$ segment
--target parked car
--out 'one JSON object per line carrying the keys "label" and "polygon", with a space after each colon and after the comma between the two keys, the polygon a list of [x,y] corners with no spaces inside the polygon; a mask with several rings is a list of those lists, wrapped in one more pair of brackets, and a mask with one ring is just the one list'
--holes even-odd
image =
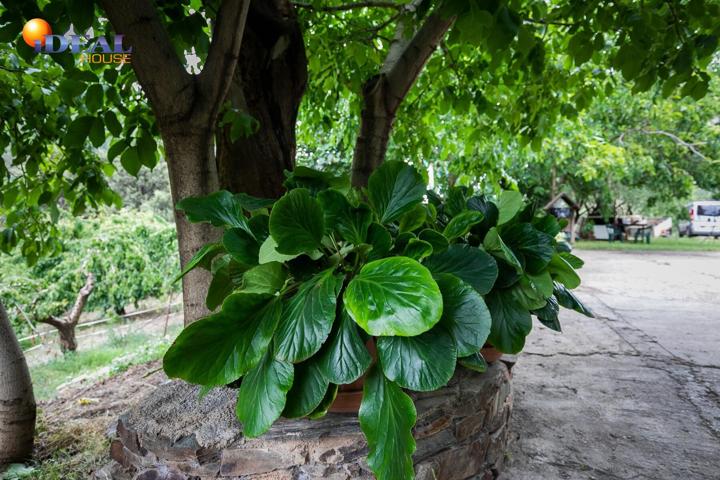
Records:
{"label": "parked car", "polygon": [[680,236],[712,236],[716,238],[720,238],[720,201],[713,200],[711,201],[695,201],[688,205],[689,216],[689,220],[684,220],[679,222],[679,232]]}

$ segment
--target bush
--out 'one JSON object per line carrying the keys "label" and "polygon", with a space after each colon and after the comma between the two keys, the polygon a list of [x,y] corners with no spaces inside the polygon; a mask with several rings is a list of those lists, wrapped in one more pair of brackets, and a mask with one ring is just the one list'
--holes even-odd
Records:
{"label": "bush", "polygon": [[85,311],[108,311],[121,312],[127,304],[136,304],[147,297],[159,297],[179,287],[172,282],[179,271],[175,226],[155,215],[131,210],[118,212],[107,212],[92,218],[64,218],[60,220],[60,249],[52,256],[29,268],[21,256],[0,255],[0,269],[3,273],[0,283],[0,297],[7,307],[15,326],[21,331],[28,330],[27,323],[22,317],[21,309],[30,320],[62,315],[71,307],[89,272],[95,274],[95,288],[89,298]]}

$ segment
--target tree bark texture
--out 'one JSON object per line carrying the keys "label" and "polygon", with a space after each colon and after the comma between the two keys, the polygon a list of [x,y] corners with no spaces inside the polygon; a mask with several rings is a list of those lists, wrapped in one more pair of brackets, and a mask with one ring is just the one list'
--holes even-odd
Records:
{"label": "tree bark texture", "polygon": [[[202,73],[195,75],[188,73],[176,53],[166,29],[158,15],[154,5],[150,0],[101,0],[101,5],[116,31],[124,34],[128,45],[133,48],[133,68],[154,112],[165,149],[165,157],[168,164],[173,204],[187,197],[208,195],[219,188],[214,147],[214,138],[218,116],[227,93],[237,64],[249,7],[250,0],[222,0],[215,19],[211,43]],[[181,267],[185,265],[201,246],[216,239],[218,234],[213,227],[206,224],[190,224],[181,212],[175,212]],[[210,276],[207,272],[196,269],[183,278],[183,296],[185,325],[207,315],[205,298]]]}
{"label": "tree bark texture", "polygon": [[32,453],[36,413],[36,407],[31,380],[25,358],[16,338],[3,305],[0,302],[0,370],[0,466],[28,459]]}
{"label": "tree bark texture", "polygon": [[292,4],[287,0],[256,0],[251,3],[247,24],[238,62],[228,96],[233,107],[253,117],[257,122],[257,131],[246,137],[242,137],[233,142],[230,136],[230,126],[226,126],[218,132],[217,161],[221,188],[267,198],[277,198],[283,194],[284,171],[294,169],[296,146],[295,129],[298,111],[307,83],[307,62],[302,33]]}
{"label": "tree bark texture", "polygon": [[363,107],[361,115],[360,129],[356,142],[352,170],[352,184],[357,187],[366,187],[370,175],[384,161],[393,124],[399,107],[430,57],[455,20],[455,16],[447,16],[439,6],[434,12],[429,15],[413,35],[407,35],[403,22],[399,22],[397,31],[382,69],[365,83],[362,94],[363,98]]}

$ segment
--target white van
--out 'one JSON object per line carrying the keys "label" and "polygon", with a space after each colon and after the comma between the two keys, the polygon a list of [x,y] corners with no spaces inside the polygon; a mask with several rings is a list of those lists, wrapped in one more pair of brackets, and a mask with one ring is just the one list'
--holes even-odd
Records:
{"label": "white van", "polygon": [[693,202],[687,206],[688,208],[690,220],[681,221],[679,224],[679,232],[680,236],[712,236],[716,238],[720,238],[720,201],[713,200],[711,201],[697,201]]}

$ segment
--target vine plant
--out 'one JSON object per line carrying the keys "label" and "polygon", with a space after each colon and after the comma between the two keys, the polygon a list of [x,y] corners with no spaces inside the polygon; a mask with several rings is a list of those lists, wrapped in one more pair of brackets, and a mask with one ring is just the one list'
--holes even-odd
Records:
{"label": "vine plant", "polygon": [[[505,191],[493,201],[463,188],[452,188],[445,199],[427,190],[422,176],[411,165],[389,160],[373,173],[366,190],[350,189],[347,179],[301,167],[287,175],[287,193],[277,201],[221,191],[203,198],[187,198],[177,205],[192,222],[209,222],[224,229],[222,241],[204,246],[182,272],[201,266],[213,272],[206,305],[217,312],[186,327],[163,359],[166,374],[209,388],[239,383],[237,415],[248,438],[263,435],[280,416],[316,418],[325,414],[335,399],[339,387],[366,376],[359,420],[369,445],[368,464],[379,480],[413,479],[415,407],[405,390],[430,391],[444,387],[452,377],[457,364],[482,372],[487,366],[479,352],[487,342],[506,353],[519,353],[531,328],[531,315],[557,331],[559,305],[592,315],[570,291],[581,283],[576,271],[583,263],[554,239],[563,226],[554,218],[525,205],[519,192]],[[376,362],[367,349],[368,341],[376,342]]]}

